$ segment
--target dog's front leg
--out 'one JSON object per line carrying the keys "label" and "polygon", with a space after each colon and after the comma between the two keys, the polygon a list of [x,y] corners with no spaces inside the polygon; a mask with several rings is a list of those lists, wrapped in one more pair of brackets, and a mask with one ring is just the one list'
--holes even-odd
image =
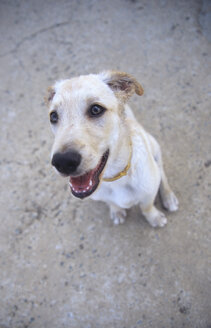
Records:
{"label": "dog's front leg", "polygon": [[167,220],[164,214],[160,211],[151,203],[150,205],[144,205],[142,204],[140,205],[142,213],[146,219],[152,227],[162,227],[166,225],[167,221]]}
{"label": "dog's front leg", "polygon": [[110,211],[110,217],[114,224],[117,225],[124,223],[126,215],[126,210],[119,207],[112,203],[107,204],[109,205]]}

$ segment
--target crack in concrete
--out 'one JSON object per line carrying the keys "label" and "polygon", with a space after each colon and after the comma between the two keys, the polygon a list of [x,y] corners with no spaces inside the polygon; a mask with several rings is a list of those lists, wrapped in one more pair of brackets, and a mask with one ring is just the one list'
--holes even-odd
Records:
{"label": "crack in concrete", "polygon": [[49,31],[50,30],[63,26],[67,25],[71,22],[67,21],[66,22],[58,23],[55,24],[45,28],[43,28],[33,33],[28,36],[25,37],[17,43],[13,49],[5,53],[1,54],[0,53],[0,58],[4,57],[8,55],[13,54],[18,51],[18,50],[21,46],[21,45],[27,41],[34,39],[37,35],[42,34]]}

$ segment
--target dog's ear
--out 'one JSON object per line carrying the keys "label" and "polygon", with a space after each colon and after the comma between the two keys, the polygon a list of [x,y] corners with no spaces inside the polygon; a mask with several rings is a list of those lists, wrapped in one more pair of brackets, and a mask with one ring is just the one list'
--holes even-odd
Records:
{"label": "dog's ear", "polygon": [[125,102],[131,96],[135,93],[140,96],[142,95],[144,91],[142,87],[136,79],[132,76],[128,74],[123,72],[113,71],[105,71],[100,74],[100,77],[101,75],[103,81],[111,88],[118,98]]}
{"label": "dog's ear", "polygon": [[52,86],[47,89],[47,94],[44,99],[47,106],[49,106],[53,99],[56,92],[55,91],[54,86],[53,88]]}

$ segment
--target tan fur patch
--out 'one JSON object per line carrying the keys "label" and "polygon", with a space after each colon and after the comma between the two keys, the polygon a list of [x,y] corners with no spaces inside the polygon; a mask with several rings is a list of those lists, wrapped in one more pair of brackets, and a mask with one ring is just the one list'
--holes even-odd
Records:
{"label": "tan fur patch", "polygon": [[53,98],[55,94],[55,90],[51,85],[47,90],[47,94],[44,98],[45,103],[48,107],[49,105],[53,99]]}
{"label": "tan fur patch", "polygon": [[135,93],[140,96],[144,93],[144,91],[142,87],[138,81],[132,76],[131,75],[124,72],[112,71],[108,71],[101,74],[105,76],[104,82],[114,91],[114,92],[117,97],[124,102],[125,102]]}

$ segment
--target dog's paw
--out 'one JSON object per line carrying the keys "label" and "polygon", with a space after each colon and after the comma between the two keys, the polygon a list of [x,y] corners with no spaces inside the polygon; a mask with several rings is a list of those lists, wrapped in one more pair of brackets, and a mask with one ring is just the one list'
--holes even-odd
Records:
{"label": "dog's paw", "polygon": [[125,222],[126,212],[125,210],[120,210],[116,212],[112,212],[111,215],[111,220],[113,221],[114,225],[124,224],[123,223]]}
{"label": "dog's paw", "polygon": [[173,192],[171,190],[171,192],[167,194],[163,200],[163,204],[164,208],[171,212],[177,211],[178,209],[178,207],[179,203],[177,198]]}
{"label": "dog's paw", "polygon": [[155,228],[158,227],[164,227],[167,223],[167,219],[164,214],[156,209],[154,209],[156,210],[152,212],[154,212],[152,216],[151,212],[150,215],[145,216],[150,225]]}

